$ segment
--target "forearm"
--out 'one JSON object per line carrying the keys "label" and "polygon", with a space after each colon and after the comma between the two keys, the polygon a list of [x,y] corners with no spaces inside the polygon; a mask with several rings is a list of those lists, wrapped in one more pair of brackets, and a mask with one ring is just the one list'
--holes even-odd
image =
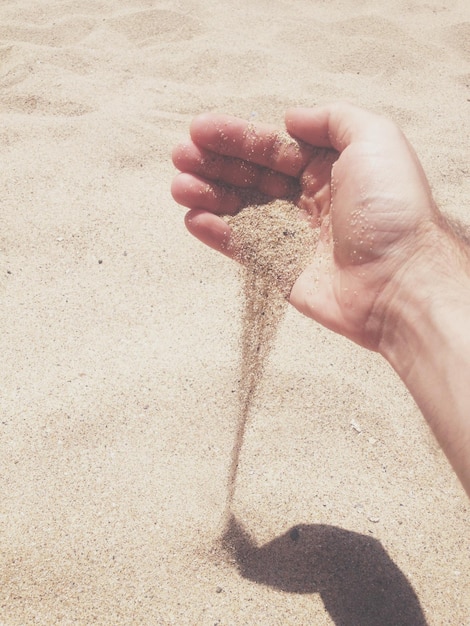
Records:
{"label": "forearm", "polygon": [[441,244],[434,252],[434,258],[418,266],[417,270],[399,293],[389,313],[380,351],[391,364],[410,391],[470,497],[470,256],[466,242],[461,237],[457,242],[454,229],[443,230]]}

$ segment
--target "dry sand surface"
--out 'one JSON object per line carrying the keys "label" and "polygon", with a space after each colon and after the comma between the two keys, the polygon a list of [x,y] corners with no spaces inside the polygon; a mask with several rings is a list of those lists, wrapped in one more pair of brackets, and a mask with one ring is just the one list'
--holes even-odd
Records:
{"label": "dry sand surface", "polygon": [[183,212],[170,197],[172,145],[185,138],[191,117],[207,108],[281,125],[285,108],[292,104],[309,105],[344,98],[392,117],[402,126],[422,160],[442,208],[469,222],[470,5],[467,0],[268,0],[15,0],[0,1],[0,352],[1,356],[0,477],[0,625],[204,625],[468,626],[470,622],[470,504],[404,387],[384,361],[319,327],[290,309],[280,328],[249,422],[242,451],[230,530],[236,549],[227,556],[218,549],[236,419],[240,306],[237,267],[190,237],[183,228]]}

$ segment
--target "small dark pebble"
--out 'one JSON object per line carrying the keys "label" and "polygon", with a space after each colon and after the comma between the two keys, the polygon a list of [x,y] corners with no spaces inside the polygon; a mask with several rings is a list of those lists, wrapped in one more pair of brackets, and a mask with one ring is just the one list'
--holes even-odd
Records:
{"label": "small dark pebble", "polygon": [[97,263],[102,264],[103,262],[103,260],[101,259],[97,261],[99,262]]}
{"label": "small dark pebble", "polygon": [[300,533],[298,528],[295,527],[290,530],[289,535],[292,541],[298,541],[298,540],[300,537]]}
{"label": "small dark pebble", "polygon": [[217,587],[216,588],[216,593],[220,593],[224,590],[219,586]]}

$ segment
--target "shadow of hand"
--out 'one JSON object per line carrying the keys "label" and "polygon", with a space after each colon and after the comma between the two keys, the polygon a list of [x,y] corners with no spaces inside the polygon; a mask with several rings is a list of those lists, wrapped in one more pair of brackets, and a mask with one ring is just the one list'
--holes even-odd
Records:
{"label": "shadow of hand", "polygon": [[374,538],[326,525],[299,525],[261,547],[257,546],[238,520],[232,516],[222,538],[223,544],[235,561],[241,575],[247,579],[291,593],[319,593],[327,610],[336,626],[427,626],[418,598],[405,576],[393,562],[380,543]]}

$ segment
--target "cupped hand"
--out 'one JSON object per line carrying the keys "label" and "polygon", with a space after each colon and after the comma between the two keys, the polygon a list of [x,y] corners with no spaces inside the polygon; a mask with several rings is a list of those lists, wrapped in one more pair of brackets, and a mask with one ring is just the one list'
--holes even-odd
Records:
{"label": "cupped hand", "polygon": [[379,349],[382,329],[389,305],[422,249],[431,246],[438,216],[427,180],[414,151],[397,126],[387,119],[348,104],[340,103],[312,109],[296,108],[287,111],[285,122],[290,137],[270,126],[253,123],[228,116],[208,113],[198,116],[191,124],[189,141],[176,147],[173,152],[173,162],[180,172],[173,181],[172,192],[176,201],[190,209],[185,220],[188,230],[204,243],[232,257],[236,256],[230,237],[230,230],[220,215],[234,213],[244,205],[248,192],[256,191],[274,198],[295,196],[299,209],[308,213],[312,227],[320,226],[320,239],[311,264],[302,273],[293,286],[289,300],[298,310],[329,328],[370,349]]}

